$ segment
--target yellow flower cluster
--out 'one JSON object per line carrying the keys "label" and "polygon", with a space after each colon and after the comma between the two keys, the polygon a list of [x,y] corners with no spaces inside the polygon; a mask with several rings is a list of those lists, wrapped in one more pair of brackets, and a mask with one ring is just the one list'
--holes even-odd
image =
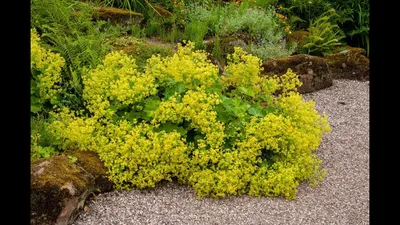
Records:
{"label": "yellow flower cluster", "polygon": [[[149,59],[144,73],[137,72],[134,60],[120,52],[114,52],[106,56],[103,64],[87,72],[83,79],[84,85],[84,95],[90,115],[64,109],[52,115],[57,119],[49,126],[60,139],[65,149],[72,148],[84,150],[89,149],[97,152],[107,168],[110,178],[118,188],[124,189],[154,187],[160,180],[171,180],[174,176],[182,183],[190,185],[195,189],[198,198],[207,196],[222,197],[229,195],[248,194],[254,196],[282,196],[293,200],[300,182],[307,180],[314,186],[325,173],[320,167],[321,161],[311,152],[317,149],[324,132],[330,132],[327,116],[321,116],[315,109],[315,103],[304,101],[296,89],[301,84],[296,75],[290,69],[286,74],[279,77],[263,78],[259,77],[260,67],[260,60],[254,56],[248,55],[240,48],[236,48],[226,69],[227,73],[225,77],[219,77],[217,67],[208,62],[206,54],[198,51],[193,52],[193,43],[184,47],[180,46],[177,52],[171,57],[163,58],[156,56]],[[262,117],[250,117],[242,122],[242,132],[236,136],[225,133],[229,124],[225,124],[218,120],[218,109],[223,103],[223,91],[211,91],[214,84],[221,82],[224,86],[244,87],[254,89],[258,97],[264,95],[270,98],[270,105],[275,109]],[[149,104],[154,110],[149,113],[151,119],[136,120],[114,119],[112,116],[119,107],[130,108],[136,110],[148,109]],[[160,100],[158,91],[172,83],[184,83],[185,91]],[[167,131],[159,128],[167,124],[173,124],[186,132],[171,129]],[[183,134],[193,130],[196,134],[193,141]],[[235,137],[233,144],[229,143],[229,149],[226,142]],[[272,95],[278,90],[283,90],[281,95]]]}
{"label": "yellow flower cluster", "polygon": [[226,76],[223,76],[222,79],[226,86],[232,86],[236,88],[243,87],[249,88],[253,90],[256,95],[263,94],[261,95],[269,96],[273,94],[279,87],[279,81],[276,77],[268,78],[264,76],[259,76],[263,68],[261,67],[262,61],[257,57],[246,53],[243,49],[239,47],[234,47],[234,53],[228,56],[228,64],[225,69]]}
{"label": "yellow flower cluster", "polygon": [[217,66],[212,64],[207,58],[207,54],[201,50],[193,51],[194,47],[194,43],[189,41],[186,46],[182,47],[180,43],[178,44],[177,51],[172,57],[162,58],[159,56],[154,56],[148,60],[148,63],[146,67],[146,74],[159,80],[160,85],[166,85],[171,78],[176,82],[183,82],[186,89],[194,90],[198,87],[202,87],[206,88],[212,86],[219,78],[219,71]]}
{"label": "yellow flower cluster", "polygon": [[181,123],[183,119],[190,121],[190,127],[196,129],[201,133],[205,135],[205,138],[197,140],[197,144],[198,148],[194,152],[192,160],[193,164],[203,167],[210,162],[215,163],[218,161],[219,153],[224,142],[224,125],[216,119],[217,114],[215,111],[214,106],[221,102],[218,95],[214,94],[207,94],[204,89],[199,88],[195,91],[189,89],[183,97],[182,100],[179,104],[176,98],[172,97],[166,101],[163,101],[154,113],[153,124],[162,123],[169,121],[176,123]]}
{"label": "yellow flower cluster", "polygon": [[57,119],[50,124],[49,127],[52,132],[54,137],[58,137],[62,144],[62,149],[78,149],[85,150],[93,148],[93,136],[95,129],[99,127],[98,122],[93,118],[87,118],[79,116],[77,112],[69,110],[69,109],[64,107],[60,109],[57,113],[52,112],[51,115]]}
{"label": "yellow flower cluster", "polygon": [[228,195],[233,195],[246,194],[248,191],[248,185],[254,173],[258,167],[254,162],[241,158],[240,155],[244,155],[237,149],[234,151],[220,153],[220,158],[216,168],[197,170],[193,171],[192,175],[189,179],[189,183],[195,190],[197,194],[197,199],[211,195],[213,197],[224,197]]}
{"label": "yellow flower cluster", "polygon": [[310,153],[311,150],[317,149],[322,138],[323,133],[330,132],[331,130],[328,121],[327,115],[320,116],[318,112],[315,109],[315,102],[311,101],[304,101],[299,93],[295,92],[292,92],[286,96],[280,96],[277,102],[278,106],[279,113],[290,119],[293,126],[297,128],[296,139],[293,140],[300,139],[296,143],[296,151]]}
{"label": "yellow flower cluster", "polygon": [[102,65],[100,65],[95,69],[90,71],[82,77],[83,83],[85,87],[83,95],[88,104],[87,108],[98,117],[104,116],[108,117],[112,116],[116,111],[109,106],[119,107],[117,106],[127,106],[140,101],[146,97],[156,93],[156,89],[155,78],[148,74],[139,73],[136,69],[135,59],[134,59],[123,52],[114,51],[106,56]]}
{"label": "yellow flower cluster", "polygon": [[99,146],[98,152],[101,158],[109,169],[109,175],[115,184],[117,188],[126,189],[130,189],[132,186],[140,188],[155,187],[155,184],[162,180],[167,180],[172,181],[171,178],[176,177],[183,182],[189,177],[189,159],[187,154],[188,148],[178,132],[154,132],[152,126],[143,123],[133,126],[125,121],[121,121],[120,124],[107,126],[108,136],[109,142]]}
{"label": "yellow flower cluster", "polygon": [[274,80],[279,83],[280,87],[280,91],[281,90],[283,95],[286,95],[292,92],[294,92],[298,90],[296,89],[302,85],[302,83],[298,78],[297,74],[296,74],[289,68],[285,74],[279,76],[275,75],[273,76],[273,80]]}
{"label": "yellow flower cluster", "polygon": [[65,65],[65,61],[58,53],[54,53],[41,47],[39,43],[40,38],[34,29],[31,29],[31,69],[38,70],[39,74],[37,77],[37,85],[40,91],[40,101],[43,102],[52,99],[57,94],[61,92],[60,84],[62,80],[61,75],[61,68]]}
{"label": "yellow flower cluster", "polygon": [[239,146],[244,148],[248,151],[253,153],[257,153],[257,150],[266,149],[271,151],[275,153],[281,153],[288,154],[294,150],[295,150],[294,141],[295,136],[297,131],[292,125],[290,120],[281,115],[269,114],[261,119],[254,118],[246,125],[245,144],[240,142]]}
{"label": "yellow flower cluster", "polygon": [[226,76],[222,77],[222,78],[226,85],[230,85],[234,87],[241,87],[239,86],[247,87],[251,87],[256,94],[260,93],[261,89],[260,85],[265,81],[265,78],[259,76],[260,72],[260,68],[262,61],[258,58],[252,55],[246,53],[243,49],[239,47],[235,47],[233,54],[227,56],[228,60],[228,64],[225,69]]}

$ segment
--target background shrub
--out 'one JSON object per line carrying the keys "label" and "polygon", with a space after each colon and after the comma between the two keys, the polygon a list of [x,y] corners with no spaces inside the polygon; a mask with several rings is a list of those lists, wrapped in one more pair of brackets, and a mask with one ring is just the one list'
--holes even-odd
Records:
{"label": "background shrub", "polygon": [[315,55],[326,55],[330,53],[336,46],[343,45],[341,41],[345,36],[343,32],[337,24],[338,14],[333,10],[329,10],[323,14],[310,24],[309,31],[309,33],[304,43],[300,49],[300,52]]}
{"label": "background shrub", "polygon": [[279,12],[281,12],[289,17],[289,21],[293,29],[305,29],[309,27],[309,24],[323,13],[332,8],[331,3],[327,0],[279,0],[278,3],[281,7],[279,8]]}
{"label": "background shrub", "polygon": [[347,1],[340,0],[336,1],[332,1],[331,3],[333,7],[340,16],[339,26],[344,32],[346,36],[346,41],[348,45],[364,48],[366,51],[367,58],[369,55],[369,35],[370,13],[370,4],[369,0],[351,0]]}
{"label": "background shrub", "polygon": [[293,44],[289,47],[286,42],[281,42],[277,41],[279,42],[275,44],[273,42],[269,42],[264,44],[259,45],[255,44],[250,44],[246,50],[252,54],[264,61],[267,60],[275,58],[284,57],[291,55],[296,49],[297,44]]}

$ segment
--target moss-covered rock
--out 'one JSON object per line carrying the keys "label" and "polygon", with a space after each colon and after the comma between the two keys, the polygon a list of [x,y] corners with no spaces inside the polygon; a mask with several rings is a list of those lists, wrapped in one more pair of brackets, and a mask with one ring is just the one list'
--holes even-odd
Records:
{"label": "moss-covered rock", "polygon": [[153,55],[159,54],[163,57],[171,56],[174,52],[174,45],[170,43],[166,43],[156,39],[140,39],[128,36],[123,36],[111,41],[111,45],[113,45],[116,51],[122,50],[129,55],[135,58],[137,66],[139,71],[143,72],[143,70],[146,64],[147,59],[148,59]]}
{"label": "moss-covered rock", "polygon": [[291,68],[298,76],[303,85],[298,88],[299,93],[308,93],[316,91],[332,86],[332,73],[328,65],[322,57],[313,56],[305,54],[296,55],[274,59],[265,61],[262,65],[263,69],[261,76],[262,75],[266,76],[277,75],[279,76],[287,72],[287,69]]}
{"label": "moss-covered rock", "polygon": [[108,19],[114,24],[118,24],[122,27],[128,27],[134,24],[139,24],[143,21],[144,17],[143,14],[134,12],[129,10],[122,9],[110,7],[97,7],[92,16],[95,19],[108,20]]}
{"label": "moss-covered rock", "polygon": [[370,61],[365,55],[366,53],[364,49],[347,46],[338,48],[330,55],[323,58],[329,66],[332,72],[332,77],[335,79],[339,79],[364,80],[369,80],[369,71],[370,71],[369,67]]}
{"label": "moss-covered rock", "polygon": [[42,159],[31,163],[31,224],[68,224],[74,220],[78,208],[82,207],[85,199],[95,188],[95,177],[79,166],[75,165],[71,160],[64,156],[55,156],[48,159]]}
{"label": "moss-covered rock", "polygon": [[102,193],[110,191],[113,189],[113,185],[112,181],[109,180],[107,174],[107,169],[104,165],[104,164],[100,159],[97,153],[96,153],[92,151],[76,151],[71,155],[77,158],[77,160],[74,164],[78,165],[88,172],[94,177],[95,181],[95,186],[98,190],[98,191]]}

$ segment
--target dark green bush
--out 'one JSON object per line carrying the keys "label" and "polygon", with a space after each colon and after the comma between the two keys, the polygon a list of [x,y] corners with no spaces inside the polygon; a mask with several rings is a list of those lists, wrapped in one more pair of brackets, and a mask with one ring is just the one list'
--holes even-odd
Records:
{"label": "dark green bush", "polygon": [[366,51],[367,56],[369,56],[369,35],[370,13],[370,5],[369,0],[339,0],[337,1],[331,1],[334,8],[335,8],[341,19],[339,25],[346,35],[346,41],[348,45],[364,48]]}

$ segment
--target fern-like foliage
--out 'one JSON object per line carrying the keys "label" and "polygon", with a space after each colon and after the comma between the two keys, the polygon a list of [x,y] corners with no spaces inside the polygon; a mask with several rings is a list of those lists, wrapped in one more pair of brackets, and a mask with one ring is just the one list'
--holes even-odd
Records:
{"label": "fern-like foliage", "polygon": [[327,0],[311,0],[313,1],[307,0],[279,0],[277,4],[283,7],[279,7],[277,11],[287,16],[289,23],[293,29],[303,29],[307,28],[311,21],[316,19],[318,17],[324,12],[331,8],[331,3]]}
{"label": "fern-like foliage", "polygon": [[369,0],[331,0],[333,6],[336,10],[340,17],[339,25],[342,29],[346,35],[346,40],[349,45],[364,48],[366,51],[366,55],[369,56],[369,35],[370,7]]}
{"label": "fern-like foliage", "polygon": [[31,26],[37,30],[41,37],[42,44],[53,51],[58,53],[65,59],[66,63],[62,73],[64,89],[65,91],[63,100],[65,105],[75,108],[82,106],[82,83],[81,79],[82,69],[86,67],[90,68],[99,64],[111,47],[106,42],[107,38],[118,36],[120,32],[118,28],[105,21],[93,21],[92,16],[94,8],[92,5],[78,1],[66,0],[31,0]]}
{"label": "fern-like foliage", "polygon": [[332,51],[335,46],[342,45],[341,41],[345,36],[343,32],[340,28],[337,23],[338,15],[334,10],[328,10],[315,20],[311,22],[310,26],[308,29],[310,33],[307,37],[305,43],[300,50],[299,52],[314,55],[327,55]]}

